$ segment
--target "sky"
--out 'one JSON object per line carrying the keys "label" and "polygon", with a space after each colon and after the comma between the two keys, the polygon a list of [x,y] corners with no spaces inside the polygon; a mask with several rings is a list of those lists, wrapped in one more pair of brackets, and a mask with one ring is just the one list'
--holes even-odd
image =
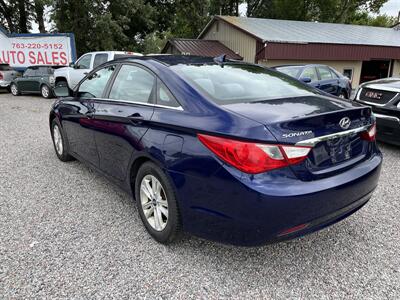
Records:
{"label": "sky", "polygon": [[[380,14],[386,14],[390,16],[397,16],[400,10],[400,0],[390,0],[384,4],[380,11]],[[246,12],[247,5],[246,4],[242,4],[239,9],[240,13],[240,15],[245,16]],[[39,32],[38,28],[38,24],[32,23],[32,32],[36,33]],[[46,29],[50,29],[50,24],[46,23]]]}
{"label": "sky", "polygon": [[397,16],[399,11],[400,11],[400,0],[389,0],[388,2],[384,4],[380,11],[381,14],[386,14],[390,16]]}

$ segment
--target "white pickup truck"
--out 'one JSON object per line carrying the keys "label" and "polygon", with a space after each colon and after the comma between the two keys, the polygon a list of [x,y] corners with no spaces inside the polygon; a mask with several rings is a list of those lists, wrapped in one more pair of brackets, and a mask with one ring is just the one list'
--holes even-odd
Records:
{"label": "white pickup truck", "polygon": [[139,53],[118,51],[100,51],[98,52],[93,52],[87,53],[81,56],[75,63],[72,63],[67,67],[60,68],[54,71],[55,81],[56,85],[67,85],[70,89],[74,89],[74,88],[91,70],[95,68],[101,64],[111,60],[125,56],[133,55],[134,56],[143,56]]}

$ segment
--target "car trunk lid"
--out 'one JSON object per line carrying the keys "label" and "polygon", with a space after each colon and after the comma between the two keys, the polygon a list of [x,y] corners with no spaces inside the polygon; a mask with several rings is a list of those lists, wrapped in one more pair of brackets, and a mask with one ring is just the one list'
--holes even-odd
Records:
{"label": "car trunk lid", "polygon": [[362,161],[369,154],[369,143],[360,138],[360,132],[366,131],[372,125],[373,121],[370,108],[356,105],[324,96],[307,97],[272,100],[262,102],[227,105],[227,109],[264,124],[275,137],[278,143],[300,146],[312,147],[307,159],[300,164],[292,166],[293,171],[301,180],[312,180],[333,175]]}

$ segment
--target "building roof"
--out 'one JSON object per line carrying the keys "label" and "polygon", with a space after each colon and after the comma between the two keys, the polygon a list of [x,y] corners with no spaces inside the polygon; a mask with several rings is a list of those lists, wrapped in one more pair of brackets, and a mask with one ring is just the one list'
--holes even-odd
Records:
{"label": "building roof", "polygon": [[283,20],[254,18],[225,16],[215,16],[199,36],[200,39],[216,20],[222,20],[262,42],[297,43],[313,43],[336,44],[361,45],[400,47],[400,31],[393,28],[376,27],[356,25],[329,23],[310,22]]}
{"label": "building roof", "polygon": [[232,59],[239,60],[243,60],[243,57],[242,57],[224,45],[220,42],[215,40],[209,40],[187,39],[170,39],[160,53],[166,53],[168,47],[172,45],[174,47],[182,54],[191,55],[214,57],[218,56],[222,54],[226,54],[227,58]]}

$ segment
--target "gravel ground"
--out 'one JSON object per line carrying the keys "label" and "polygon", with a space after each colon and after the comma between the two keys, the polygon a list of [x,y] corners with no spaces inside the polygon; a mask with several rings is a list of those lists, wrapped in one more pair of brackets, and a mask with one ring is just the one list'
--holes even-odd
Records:
{"label": "gravel ground", "polygon": [[140,298],[152,299],[231,298],[323,299],[344,298],[371,299],[400,299],[400,207],[398,181],[400,166],[400,148],[380,144],[385,157],[380,185],[370,203],[351,217],[331,227],[300,239],[258,248],[240,248],[218,244],[187,236],[179,243],[167,247],[154,242],[145,231],[129,196],[78,162],[62,163],[55,157],[48,128],[48,112],[52,101],[33,96],[16,97],[3,93],[0,100],[0,298],[47,298],[51,299]]}

